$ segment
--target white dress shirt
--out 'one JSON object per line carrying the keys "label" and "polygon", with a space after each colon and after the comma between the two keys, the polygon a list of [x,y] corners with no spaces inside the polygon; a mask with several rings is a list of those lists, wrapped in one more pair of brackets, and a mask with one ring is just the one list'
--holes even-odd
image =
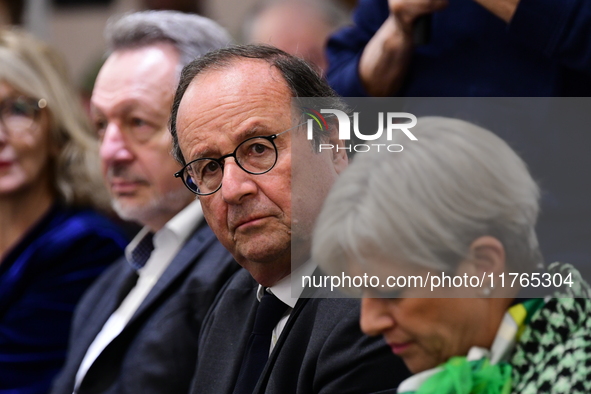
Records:
{"label": "white dress shirt", "polygon": [[[166,223],[164,227],[155,233],[153,239],[154,249],[143,267],[137,271],[138,275],[137,283],[107,321],[88,349],[76,375],[75,388],[75,394],[84,377],[94,362],[111,341],[119,335],[130,320],[134,314],[186,241],[203,218],[201,204],[197,199],[186,207]],[[150,230],[145,226],[136,236],[125,249],[125,255],[129,261],[131,253],[139,243]]]}
{"label": "white dress shirt", "polygon": [[264,294],[264,290],[274,295],[289,307],[284,315],[273,330],[270,351],[271,352],[284,328],[291,313],[302,293],[304,289],[301,279],[292,281],[292,277],[299,278],[302,276],[311,276],[318,265],[310,260],[308,261],[296,269],[288,276],[282,279],[276,284],[273,286],[265,288],[263,286],[259,285],[257,292],[257,299],[260,302]]}

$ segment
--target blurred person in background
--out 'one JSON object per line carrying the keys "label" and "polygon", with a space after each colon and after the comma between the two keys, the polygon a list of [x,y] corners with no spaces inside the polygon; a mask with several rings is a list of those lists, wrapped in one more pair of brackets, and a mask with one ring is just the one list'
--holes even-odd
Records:
{"label": "blurred person in background", "polygon": [[349,97],[382,96],[431,97],[513,97],[588,96],[591,89],[591,41],[589,31],[591,16],[591,4],[583,0],[564,2],[553,0],[530,1],[521,0],[360,0],[353,14],[354,25],[344,28],[331,37],[327,46],[330,69],[328,73],[329,84],[341,95]]}
{"label": "blurred person in background", "polygon": [[123,218],[144,225],[126,249],[125,255],[97,280],[82,299],[75,314],[66,365],[53,386],[53,394],[116,393],[187,393],[195,368],[198,337],[202,321],[219,289],[239,267],[217,239],[203,218],[201,204],[174,174],[182,168],[171,155],[172,142],[168,122],[174,92],[183,66],[212,50],[226,46],[231,41],[227,32],[212,20],[199,16],[170,11],[145,11],[111,19],[104,30],[110,53],[98,76],[91,99],[92,118],[100,141],[100,154],[104,179],[110,192],[113,208]]}
{"label": "blurred person in background", "polygon": [[[572,266],[556,263],[544,268],[535,230],[538,213],[539,189],[519,156],[502,140],[490,132],[467,122],[454,119],[433,117],[420,119],[413,131],[418,140],[406,145],[401,153],[358,154],[355,161],[339,178],[328,196],[314,232],[313,257],[328,273],[335,275],[376,275],[384,285],[387,277],[439,275],[486,275],[481,287],[427,289],[401,284],[402,288],[377,286],[364,289],[360,320],[363,331],[370,335],[382,334],[394,352],[400,356],[414,375],[400,385],[398,393],[466,394],[471,393],[591,393],[591,289]],[[543,280],[543,274],[560,275],[565,281],[570,273],[572,285],[553,290],[547,298],[517,299],[519,288],[501,284],[498,275],[511,272],[528,273],[534,285],[534,275]]]}
{"label": "blurred person in background", "polygon": [[0,393],[46,393],[54,376],[65,361],[67,342],[73,310],[83,292],[104,269],[121,255],[127,241],[118,228],[95,210],[108,207],[108,197],[100,176],[96,141],[67,77],[62,59],[49,47],[22,31],[1,29],[0,34],[0,331]]}
{"label": "blurred person in background", "polygon": [[[572,129],[553,119],[572,118],[561,108],[566,99],[557,100],[550,97],[573,98],[567,107],[589,106],[583,98],[591,96],[591,2],[583,0],[564,1],[556,0],[361,0],[353,15],[354,25],[344,28],[332,36],[326,46],[330,66],[327,77],[331,86],[343,97],[390,96],[418,98],[410,112],[420,115],[450,116],[481,125],[497,134],[519,152],[542,189],[541,212],[536,230],[544,255],[551,261],[569,261],[588,276],[591,269],[591,206],[587,203],[591,198],[591,179],[581,170],[591,167],[591,156],[582,147],[591,144],[591,136],[582,129]],[[440,97],[476,97],[455,108],[453,100],[441,100]],[[502,104],[483,98],[512,97]],[[519,116],[527,127],[519,125]]]}
{"label": "blurred person in background", "polygon": [[142,0],[141,3],[145,9],[150,10],[169,10],[178,11],[186,13],[190,13],[203,14],[203,0]]}
{"label": "blurred person in background", "polygon": [[325,51],[325,46],[330,34],[348,22],[348,14],[346,10],[341,4],[331,0],[314,1],[310,0],[265,0],[257,3],[243,24],[243,34],[245,42],[250,43],[268,44],[276,47],[290,54],[300,57],[314,65],[324,74],[328,67]]}
{"label": "blurred person in background", "polygon": [[21,25],[23,21],[23,13],[25,4],[25,0],[0,0],[0,26],[7,25]]}

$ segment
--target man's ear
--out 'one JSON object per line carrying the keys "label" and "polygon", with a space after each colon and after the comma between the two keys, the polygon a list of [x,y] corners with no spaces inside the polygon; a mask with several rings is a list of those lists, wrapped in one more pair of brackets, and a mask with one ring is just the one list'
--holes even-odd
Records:
{"label": "man's ear", "polygon": [[338,122],[335,116],[328,119],[329,133],[329,138],[328,143],[332,145],[334,149],[331,149],[333,165],[338,175],[348,166],[348,159],[345,141],[340,139],[339,140],[338,126]]}
{"label": "man's ear", "polygon": [[491,236],[481,236],[472,242],[469,249],[470,255],[470,265],[474,275],[481,275],[486,272],[487,275],[491,273],[498,274],[505,272],[506,262],[506,257],[503,244],[496,238]]}

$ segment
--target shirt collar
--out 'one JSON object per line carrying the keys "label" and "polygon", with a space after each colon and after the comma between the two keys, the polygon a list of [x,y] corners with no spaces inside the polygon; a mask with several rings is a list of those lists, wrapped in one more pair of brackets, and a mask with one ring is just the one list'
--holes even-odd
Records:
{"label": "shirt collar", "polygon": [[164,228],[166,228],[184,241],[203,220],[203,214],[201,205],[199,200],[196,199],[165,224]]}
{"label": "shirt collar", "polygon": [[[167,236],[173,237],[176,242],[180,243],[184,243],[196,227],[200,224],[203,219],[203,212],[199,200],[195,200],[178,213],[164,225],[165,226],[154,234],[154,245],[155,249],[161,247],[163,242],[167,242]],[[141,241],[151,230],[147,227],[143,227],[128,245],[125,249],[125,255],[128,261],[130,261],[131,252],[136,248]]]}
{"label": "shirt collar", "polygon": [[257,292],[257,298],[260,303],[265,290],[276,296],[280,300],[293,309],[295,306],[302,293],[304,288],[302,285],[301,276],[311,276],[318,265],[311,260],[309,260],[299,267],[286,277],[282,279],[273,286],[265,288],[263,286],[259,285]]}

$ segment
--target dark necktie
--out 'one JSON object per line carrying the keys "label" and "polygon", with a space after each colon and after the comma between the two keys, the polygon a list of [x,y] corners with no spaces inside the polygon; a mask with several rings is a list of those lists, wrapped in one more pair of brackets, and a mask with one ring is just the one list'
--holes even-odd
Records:
{"label": "dark necktie", "polygon": [[145,265],[151,254],[154,248],[153,241],[154,232],[148,232],[131,252],[130,255],[129,263],[133,270],[126,279],[121,282],[119,289],[116,306],[119,306],[129,293],[135,286],[139,277],[137,271]]}
{"label": "dark necktie", "polygon": [[145,265],[151,254],[154,249],[153,239],[154,233],[148,232],[137,245],[130,253],[130,260],[129,262],[136,271],[140,269]]}
{"label": "dark necktie", "polygon": [[252,394],[255,387],[267,361],[269,355],[273,329],[281,319],[287,309],[287,305],[270,293],[265,292],[258,306],[255,318],[253,329],[251,333],[236,385],[234,390],[234,394]]}

